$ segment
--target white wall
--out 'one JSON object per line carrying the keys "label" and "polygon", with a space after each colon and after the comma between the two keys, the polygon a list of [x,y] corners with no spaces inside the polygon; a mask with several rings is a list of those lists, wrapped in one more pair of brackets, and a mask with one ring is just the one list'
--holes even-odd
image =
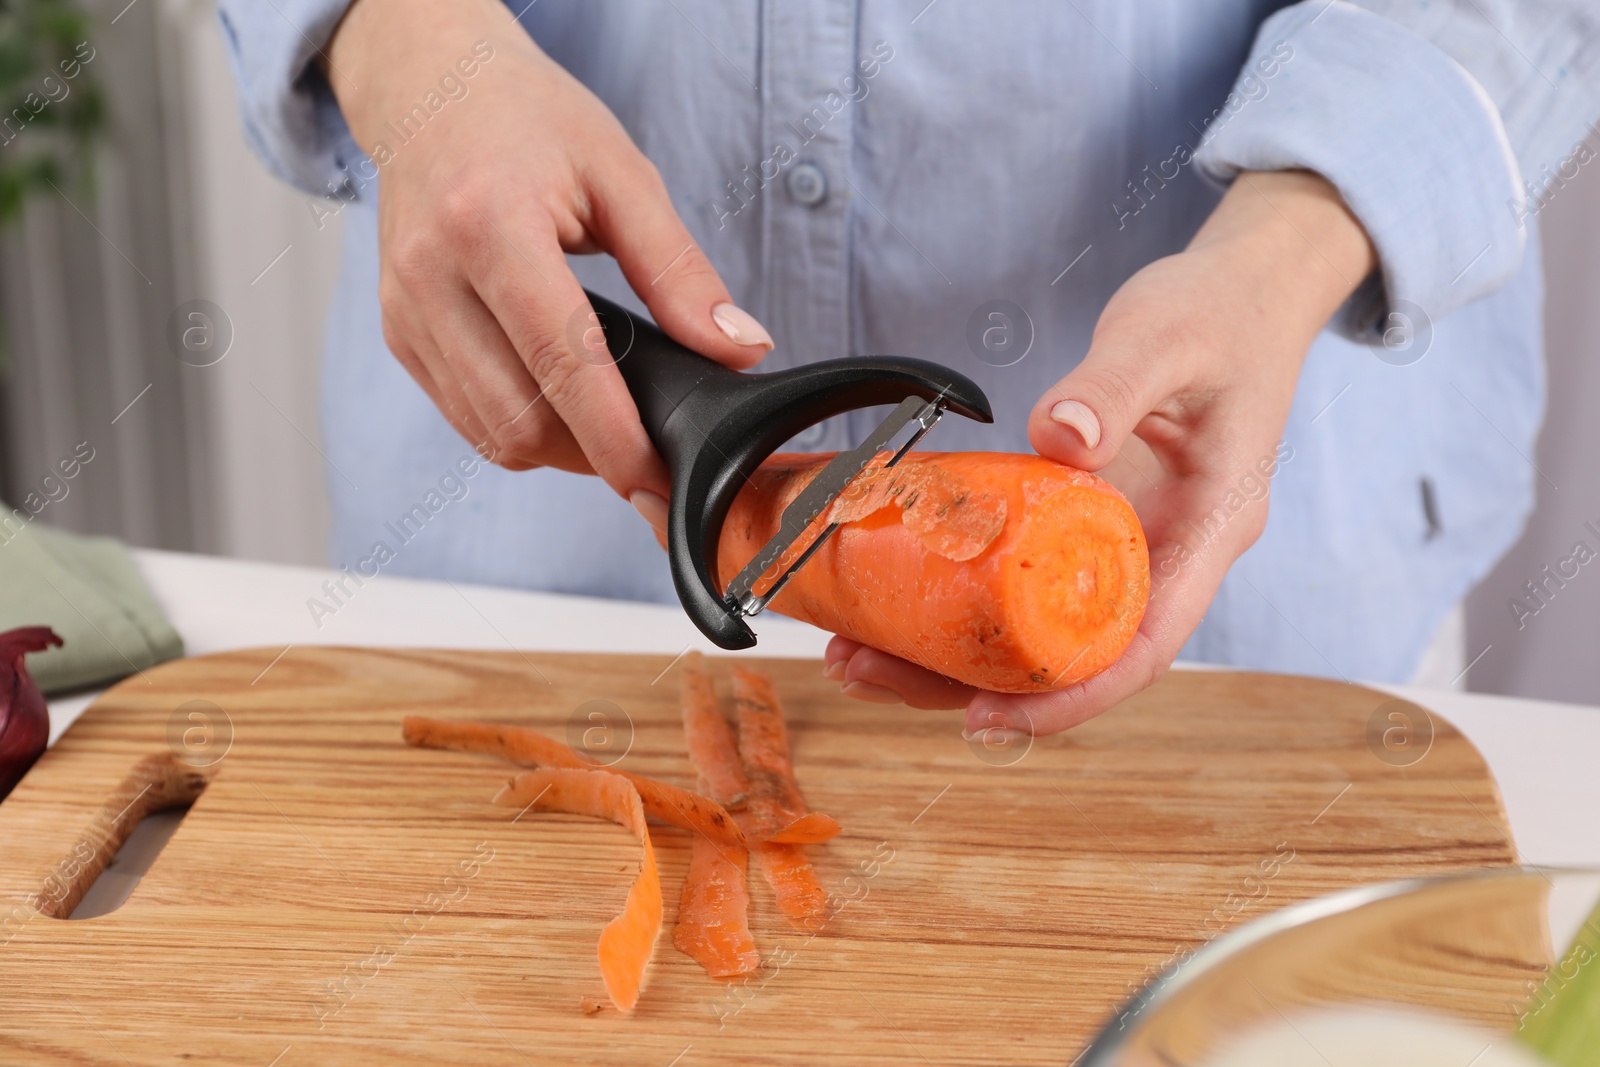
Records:
{"label": "white wall", "polygon": [[1549,372],[1549,411],[1536,456],[1539,468],[1554,487],[1539,478],[1537,511],[1523,539],[1479,587],[1469,601],[1469,657],[1484,654],[1467,678],[1471,689],[1593,704],[1600,701],[1600,558],[1585,565],[1574,563],[1578,575],[1563,585],[1546,584],[1546,605],[1520,623],[1509,602],[1517,596],[1532,607],[1524,584],[1543,579],[1542,569],[1573,557],[1576,541],[1600,553],[1600,396],[1600,162],[1590,162],[1540,213],[1547,281],[1546,331]]}
{"label": "white wall", "polygon": [[219,305],[231,320],[235,339],[227,356],[199,380],[213,454],[208,465],[210,524],[212,550],[224,555],[299,563],[326,563],[328,518],[317,389],[323,326],[338,264],[340,229],[335,220],[318,231],[305,197],[269,175],[247,147],[212,1],[208,0],[170,0],[163,9],[165,62],[173,72],[167,106],[177,112],[186,143],[181,147],[189,186],[175,193],[187,202],[192,229],[185,243],[192,251],[190,293]]}

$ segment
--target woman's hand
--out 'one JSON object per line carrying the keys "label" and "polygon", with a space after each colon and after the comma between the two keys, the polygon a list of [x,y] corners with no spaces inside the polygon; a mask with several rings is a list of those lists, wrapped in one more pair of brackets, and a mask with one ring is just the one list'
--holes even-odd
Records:
{"label": "woman's hand", "polygon": [[1277,450],[1306,350],[1327,321],[1376,264],[1372,244],[1331,185],[1315,174],[1294,172],[1242,173],[1185,251],[1150,264],[1128,280],[1105,307],[1084,361],[1040,399],[1030,417],[1030,439],[1040,454],[1100,474],[1126,494],[1140,516],[1150,548],[1153,591],[1138,633],[1121,658],[1104,673],[1063,691],[1017,696],[978,691],[840,636],[826,649],[827,674],[856,697],[928,708],[966,707],[969,737],[994,728],[1044,734],[1073,727],[1159,679],[1199,623],[1228,568],[1259,537],[1268,515],[1265,494],[1234,513],[1222,504],[1229,494],[1264,481],[1279,459]]}
{"label": "woman's hand", "polygon": [[498,0],[356,0],[335,32],[328,56],[328,77],[355,138],[379,165],[380,283],[384,335],[391,350],[463,437],[496,462],[513,470],[544,466],[598,474],[656,525],[664,527],[669,480],[615,366],[596,342],[588,304],[562,253],[610,252],[661,327],[678,341],[733,368],[757,363],[773,343],[759,322],[733,305],[725,286],[673,209],[659,174],[597,97],[541,52]]}

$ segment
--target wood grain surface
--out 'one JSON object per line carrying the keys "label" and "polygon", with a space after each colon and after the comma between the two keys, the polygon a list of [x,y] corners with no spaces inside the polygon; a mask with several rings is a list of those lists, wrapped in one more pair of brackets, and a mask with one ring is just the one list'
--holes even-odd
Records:
{"label": "wood grain surface", "polygon": [[[786,699],[796,771],[812,805],[844,823],[840,838],[809,850],[837,908],[827,932],[813,938],[790,930],[759,885],[751,924],[767,962],[754,978],[716,982],[663,938],[636,1013],[625,1018],[607,1004],[594,955],[599,930],[620,908],[638,861],[638,844],[620,827],[592,820],[511,812],[490,802],[512,769],[490,757],[405,748],[399,726],[406,713],[515,722],[588,744],[627,769],[693,787],[679,723],[677,669],[667,657],[295,648],[244,651],[175,662],[127,680],[100,698],[1,805],[0,1062],[7,1064],[646,1064],[1068,1064],[1129,994],[1188,949],[1288,902],[1369,881],[1511,864],[1515,855],[1496,788],[1476,750],[1442,719],[1411,709],[1411,733],[1398,737],[1390,697],[1352,685],[1258,674],[1182,672],[1071,733],[1008,749],[961,740],[961,715],[864,705],[842,699],[814,661],[764,661]],[[171,756],[207,780],[175,835],[120,910],[84,921],[51,918],[127,828],[130,776],[172,782]],[[671,924],[690,846],[681,830],[653,826]],[[726,697],[728,660],[710,661]]]}

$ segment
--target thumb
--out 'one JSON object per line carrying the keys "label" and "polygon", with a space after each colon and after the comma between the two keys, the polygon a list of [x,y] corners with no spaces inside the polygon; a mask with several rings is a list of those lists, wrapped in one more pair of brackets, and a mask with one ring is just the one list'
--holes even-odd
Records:
{"label": "thumb", "polygon": [[1115,459],[1140,422],[1171,394],[1159,361],[1133,356],[1116,345],[1094,345],[1076,369],[1047,390],[1035,405],[1029,420],[1029,440],[1040,454],[1086,471],[1098,471]]}
{"label": "thumb", "polygon": [[774,345],[770,335],[757,319],[734,304],[720,276],[683,225],[656,170],[646,162],[632,174],[623,175],[621,167],[608,170],[608,176],[594,183],[591,227],[600,245],[616,259],[632,289],[646,304],[657,324],[678,342],[725,365],[741,370],[757,364]]}

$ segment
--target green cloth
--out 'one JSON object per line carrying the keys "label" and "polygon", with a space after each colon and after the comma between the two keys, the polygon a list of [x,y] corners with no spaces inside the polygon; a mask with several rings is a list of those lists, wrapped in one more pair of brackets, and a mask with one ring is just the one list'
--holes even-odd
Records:
{"label": "green cloth", "polygon": [[19,514],[0,504],[0,548],[0,632],[23,626],[47,625],[65,640],[63,647],[28,655],[26,667],[45,695],[104,684],[183,655],[183,642],[164,615],[123,544],[113,538],[81,536],[33,522],[19,527]]}

